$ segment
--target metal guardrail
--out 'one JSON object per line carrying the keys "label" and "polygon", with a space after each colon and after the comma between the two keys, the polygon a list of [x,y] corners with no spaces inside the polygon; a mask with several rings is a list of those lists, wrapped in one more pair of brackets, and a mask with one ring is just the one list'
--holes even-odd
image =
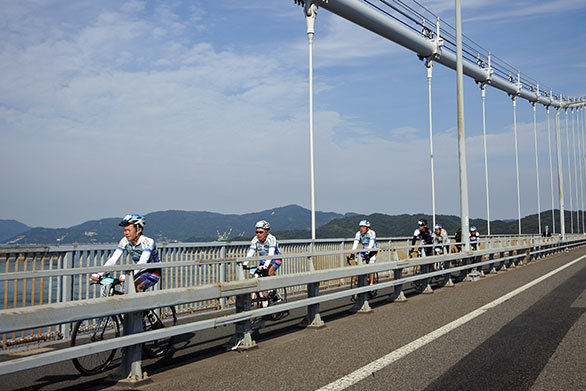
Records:
{"label": "metal guardrail", "polygon": [[[586,237],[580,236],[563,242],[551,239],[523,238],[524,243],[483,249],[465,254],[461,253],[438,256],[408,259],[365,265],[308,271],[260,279],[246,279],[196,286],[161,290],[122,296],[71,301],[56,304],[0,310],[0,334],[39,328],[91,318],[107,315],[131,313],[151,308],[236,297],[236,313],[230,315],[117,338],[113,340],[73,347],[21,358],[0,363],[0,375],[66,360],[92,353],[133,345],[147,341],[233,323],[237,325],[237,339],[245,342],[242,347],[255,343],[250,336],[250,319],[290,309],[308,307],[308,324],[319,323],[319,303],[358,294],[355,310],[359,311],[368,305],[366,294],[369,290],[395,287],[389,298],[396,300],[400,295],[404,284],[460,271],[466,273],[491,264],[491,270],[496,266],[511,266],[564,249],[586,244]],[[300,285],[306,285],[307,297],[292,302],[250,311],[250,293]],[[341,281],[357,275],[361,276],[358,288],[319,295],[319,284],[330,281]],[[402,270],[428,265],[438,262],[450,266],[442,270],[402,277]],[[388,273],[390,278],[373,286],[365,286],[365,276],[372,272]],[[288,257],[315,258],[322,256],[343,256],[352,250],[339,250],[333,254],[319,252],[294,254]],[[379,248],[379,254],[397,253],[395,248]],[[454,261],[459,261],[461,265],[449,265]],[[239,261],[226,261],[237,266]]]}
{"label": "metal guardrail", "polygon": [[[100,297],[99,287],[89,285],[89,274],[105,270],[102,266],[112,253],[115,245],[98,245],[80,245],[0,248],[0,290],[4,309],[60,303]],[[207,243],[163,243],[158,245],[165,272],[156,288],[162,290],[233,281],[238,278],[235,263],[226,260],[244,258],[250,242],[211,242]],[[322,239],[314,241],[314,249],[317,254],[313,259],[312,268],[319,270],[336,268],[345,266],[345,258],[339,251],[351,249],[353,238],[335,239]],[[70,324],[63,324],[1,335],[0,349],[41,340],[53,340],[69,337]],[[283,257],[288,259],[279,270],[278,274],[290,274],[308,271],[309,265],[305,256],[291,256],[286,254],[308,253],[311,248],[311,240],[286,240],[279,243]],[[378,257],[380,262],[390,262],[399,258],[406,258],[410,238],[400,237],[379,238],[379,244],[395,250]],[[234,304],[232,298],[182,304],[176,309],[180,313],[191,313],[202,310],[224,309]],[[529,236],[503,236],[483,237],[481,247],[490,247],[507,245],[533,239]],[[320,284],[321,288],[340,286],[345,282],[332,280]],[[291,287],[291,293],[303,293],[305,286]],[[125,256],[120,263],[127,266],[133,262]],[[127,270],[125,266],[118,266],[107,270]]]}

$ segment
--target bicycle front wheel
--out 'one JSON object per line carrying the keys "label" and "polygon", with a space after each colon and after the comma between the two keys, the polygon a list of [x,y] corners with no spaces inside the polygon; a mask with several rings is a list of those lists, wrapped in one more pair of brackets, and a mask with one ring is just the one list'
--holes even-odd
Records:
{"label": "bicycle front wheel", "polygon": [[[177,320],[175,307],[171,306],[165,308],[149,310],[144,314],[143,319],[144,331],[148,331],[176,325]],[[173,345],[174,341],[174,336],[166,338],[159,339],[143,343],[142,348],[145,355],[152,358],[159,357],[166,355]]]}
{"label": "bicycle front wheel", "polygon": [[[75,324],[71,338],[71,346],[77,346],[81,345],[118,337],[120,334],[120,325],[118,319],[113,316],[80,321]],[[81,373],[87,375],[93,375],[103,371],[108,367],[114,358],[117,349],[104,351],[73,359],[72,361],[77,370]]]}

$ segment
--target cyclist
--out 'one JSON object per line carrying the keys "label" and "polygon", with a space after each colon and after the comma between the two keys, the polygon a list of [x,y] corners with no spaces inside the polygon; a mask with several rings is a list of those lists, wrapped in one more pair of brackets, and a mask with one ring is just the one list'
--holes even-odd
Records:
{"label": "cyclist", "polygon": [[[104,266],[111,266],[116,264],[125,251],[129,254],[133,261],[138,265],[150,263],[160,263],[157,247],[154,240],[143,235],[144,226],[146,221],[143,217],[137,214],[127,214],[119,224],[123,229],[124,238],[122,238],[112,256],[105,262]],[[134,281],[137,292],[142,292],[159,282],[161,274],[161,268],[155,269],[134,270]],[[98,273],[91,276],[91,280],[97,282],[101,277],[103,273]]]}
{"label": "cyclist", "polygon": [[[420,246],[422,251],[425,251],[425,256],[431,256],[434,250],[430,247],[422,247],[424,246],[433,244],[433,240],[432,235],[427,225],[427,221],[424,219],[419,219],[418,222],[418,229],[415,230],[413,236],[411,243],[412,246],[419,241]],[[416,251],[413,247],[409,252],[409,254]]]}
{"label": "cyclist", "polygon": [[[375,231],[370,229],[371,223],[367,220],[361,220],[359,224],[359,230],[356,234],[354,240],[352,250],[356,250],[361,243],[363,249],[374,249],[378,248]],[[378,251],[368,251],[364,252],[361,252],[360,255],[364,260],[367,264],[376,262],[376,258]],[[374,272],[369,275],[369,284],[374,284]]]}
{"label": "cyclist", "polygon": [[[270,225],[267,221],[261,220],[256,223],[256,236],[252,239],[251,244],[246,256],[251,257],[256,253],[260,256],[271,256],[280,254],[277,241],[273,235],[269,233]],[[276,271],[282,265],[282,259],[273,259],[269,260],[261,260],[259,268],[269,276],[274,276]],[[245,261],[245,265],[249,264]]]}
{"label": "cyclist", "polygon": [[449,244],[450,240],[447,232],[440,224],[436,224],[434,227],[433,239],[434,247],[434,251],[436,255],[449,253]]}
{"label": "cyclist", "polygon": [[549,226],[547,225],[545,225],[545,229],[543,233],[542,232],[542,237],[551,237],[552,235],[549,229]]}
{"label": "cyclist", "polygon": [[476,250],[477,248],[480,236],[475,226],[471,226],[470,231],[470,237],[469,235],[470,241],[470,245],[472,250]]}

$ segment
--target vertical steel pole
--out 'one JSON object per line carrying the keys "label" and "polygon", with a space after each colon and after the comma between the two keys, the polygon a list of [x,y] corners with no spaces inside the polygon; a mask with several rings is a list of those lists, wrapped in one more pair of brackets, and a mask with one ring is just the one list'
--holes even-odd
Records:
{"label": "vertical steel pole", "polygon": [[576,151],[575,121],[576,119],[575,113],[575,109],[573,107],[571,110],[572,133],[573,155],[574,175],[576,208],[576,232],[579,232],[580,228],[580,214],[578,213],[579,197],[577,168]]}
{"label": "vertical steel pole", "polygon": [[[305,11],[307,26],[307,32],[309,48],[309,98],[310,142],[310,159],[311,181],[311,197],[312,219],[312,239],[310,249],[311,254],[309,265],[311,270],[315,269],[313,254],[316,236],[315,217],[315,201],[314,178],[314,157],[313,134],[313,85],[312,46],[314,34],[314,27],[318,7],[312,3],[306,3]],[[308,306],[307,318],[309,327],[321,327],[324,325],[319,313],[319,303]],[[319,296],[319,283],[315,283],[307,285],[308,293],[308,297]]]}
{"label": "vertical steel pole", "polygon": [[553,176],[552,159],[551,140],[550,117],[550,106],[546,106],[547,118],[548,142],[549,157],[550,175],[551,202],[552,212],[552,232],[554,233],[556,232],[555,219],[554,190],[553,185]]}
{"label": "vertical steel pole", "polygon": [[515,155],[516,177],[517,194],[518,216],[518,233],[520,236],[522,232],[521,227],[521,208],[520,197],[519,174],[518,151],[517,129],[516,112],[516,101],[517,97],[513,95],[512,99],[513,105],[513,121],[514,139]]}
{"label": "vertical steel pole", "polygon": [[541,215],[540,192],[539,170],[538,159],[538,149],[537,136],[536,113],[536,103],[532,101],[533,115],[533,122],[534,138],[535,156],[536,174],[537,196],[538,221],[539,227],[538,231],[540,236],[542,232],[541,227]]}
{"label": "vertical steel pole", "polygon": [[[313,112],[313,69],[312,52],[315,20],[317,11],[317,7],[313,4],[305,9],[306,16],[309,53],[309,117],[310,139],[310,163],[311,209],[312,242],[316,239],[315,230],[316,232],[315,221],[315,196],[314,173],[314,135]],[[312,244],[312,252],[313,250],[313,242]]]}
{"label": "vertical steel pole", "polygon": [[556,110],[555,122],[556,130],[556,145],[557,157],[558,179],[559,200],[560,210],[560,232],[563,241],[565,238],[565,229],[564,206],[563,181],[563,170],[561,152],[562,154],[559,120],[559,113],[562,107],[561,107]]}
{"label": "vertical steel pole", "polygon": [[569,134],[568,117],[567,108],[565,108],[565,113],[566,135],[566,145],[568,170],[569,188],[570,212],[571,233],[574,233],[573,212],[573,208],[572,185],[572,179],[571,170],[570,157]]}
{"label": "vertical steel pole", "polygon": [[459,170],[460,190],[461,220],[461,227],[463,247],[463,251],[469,251],[470,247],[469,230],[468,184],[467,179],[466,149],[464,113],[463,76],[462,43],[461,7],[460,0],[455,0],[456,26],[456,55],[457,59],[456,63],[457,81],[457,113],[458,135]]}
{"label": "vertical steel pole", "polygon": [[429,129],[430,151],[431,177],[432,208],[432,215],[433,227],[436,223],[435,194],[434,161],[433,142],[432,119],[432,97],[431,86],[432,76],[433,62],[431,59],[427,59],[425,63],[426,65],[428,85],[428,94],[429,116]]}
{"label": "vertical steel pole", "polygon": [[490,237],[491,234],[490,223],[490,213],[489,190],[488,170],[487,159],[487,148],[486,131],[485,108],[485,98],[486,84],[482,82],[481,86],[482,108],[483,134],[484,159],[485,171],[485,183],[486,199],[487,221],[487,233]]}
{"label": "vertical steel pole", "polygon": [[[578,135],[580,139],[580,157],[578,160],[578,164],[580,164],[580,170],[582,174],[580,180],[586,175],[586,167],[583,166],[581,161],[584,154],[584,106],[580,106],[581,120],[580,120],[582,131],[579,126],[578,131]],[[586,224],[584,221],[584,183],[580,182],[582,190],[582,233],[586,233]]]}

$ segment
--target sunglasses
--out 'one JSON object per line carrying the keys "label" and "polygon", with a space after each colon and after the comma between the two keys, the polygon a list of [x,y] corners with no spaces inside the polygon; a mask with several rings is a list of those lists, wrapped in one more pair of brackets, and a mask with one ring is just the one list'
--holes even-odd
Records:
{"label": "sunglasses", "polygon": [[265,233],[265,231],[256,231],[256,234],[261,234]]}

